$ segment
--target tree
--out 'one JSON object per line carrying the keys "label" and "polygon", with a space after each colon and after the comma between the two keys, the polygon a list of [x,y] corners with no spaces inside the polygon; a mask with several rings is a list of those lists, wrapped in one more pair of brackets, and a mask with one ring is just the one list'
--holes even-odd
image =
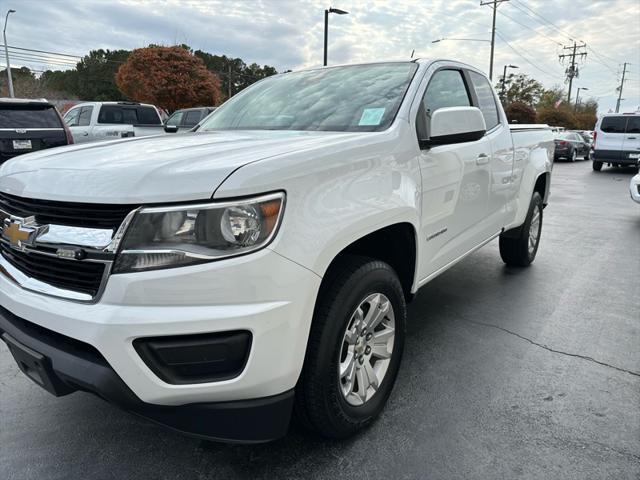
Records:
{"label": "tree", "polygon": [[203,61],[181,46],[164,47],[153,46],[133,50],[129,56],[127,62],[120,66],[116,76],[116,83],[119,89],[130,98],[135,100],[154,104],[170,112],[183,108],[206,105],[218,105],[221,100],[220,82],[217,76],[207,70]]}
{"label": "tree", "polygon": [[551,89],[545,89],[542,93],[537,103],[536,108],[539,109],[552,109],[557,107],[555,106],[566,102],[565,101],[566,97],[566,93],[562,87],[558,85],[554,85]]}
{"label": "tree", "polygon": [[[517,75],[511,74],[505,78],[505,94],[501,99],[503,104],[506,105],[517,102],[532,106],[537,103],[544,90],[543,85],[536,80],[524,74]],[[496,85],[497,92],[502,92],[502,78]]]}
{"label": "tree", "polygon": [[570,109],[566,108],[561,108],[557,109],[553,108],[546,108],[538,110],[538,122],[547,124],[551,126],[559,126],[568,129],[576,129],[576,119]]}
{"label": "tree", "polygon": [[510,123],[516,122],[522,124],[527,124],[536,123],[537,119],[537,115],[534,108],[524,103],[520,102],[512,102],[505,107],[505,111],[507,118]]}
{"label": "tree", "polygon": [[221,78],[221,87],[223,94],[227,98],[235,94],[255,82],[261,79],[278,73],[275,68],[267,65],[261,66],[255,63],[247,66],[243,60],[239,58],[232,58],[225,55],[220,56],[211,54],[197,49],[193,54],[202,59],[207,68]]}

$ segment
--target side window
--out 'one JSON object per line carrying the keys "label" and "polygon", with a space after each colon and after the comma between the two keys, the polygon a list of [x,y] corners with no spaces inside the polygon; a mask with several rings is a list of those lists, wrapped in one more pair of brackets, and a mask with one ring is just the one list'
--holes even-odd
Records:
{"label": "side window", "polygon": [[65,122],[69,127],[78,126],[78,119],[80,112],[81,108],[73,108],[67,112],[64,117]]}
{"label": "side window", "polygon": [[114,105],[103,105],[100,110],[98,118],[98,123],[107,124],[122,124],[123,122],[122,108]]}
{"label": "side window", "polygon": [[189,127],[193,127],[194,126],[200,121],[201,117],[201,112],[197,110],[195,111],[189,111],[187,112],[183,121],[182,124]]}
{"label": "side window", "polygon": [[490,130],[495,127],[500,123],[499,115],[495,97],[491,86],[485,77],[473,71],[469,71],[470,78],[475,90],[478,100],[478,105],[484,117],[487,129]]}
{"label": "side window", "polygon": [[147,125],[160,125],[161,121],[155,108],[147,106],[142,106],[137,108],[137,123]]}
{"label": "side window", "polygon": [[628,120],[626,129],[626,133],[640,133],[640,116],[632,116],[634,117],[629,117]]}
{"label": "side window", "polygon": [[464,80],[461,72],[457,70],[440,70],[435,73],[429,83],[423,99],[423,106],[428,117],[436,110],[440,108],[460,106],[470,106],[471,104]]}
{"label": "side window", "polygon": [[620,116],[610,116],[608,117],[603,117],[600,128],[603,132],[610,133],[625,133],[625,127],[627,118]]}
{"label": "side window", "polygon": [[182,118],[184,114],[184,112],[178,111],[171,115],[168,120],[167,119],[166,125],[173,126],[179,126],[181,123]]}
{"label": "side window", "polygon": [[88,107],[83,107],[81,108],[80,113],[78,117],[78,121],[77,125],[80,126],[89,126],[90,124],[93,107],[91,106],[86,106]]}

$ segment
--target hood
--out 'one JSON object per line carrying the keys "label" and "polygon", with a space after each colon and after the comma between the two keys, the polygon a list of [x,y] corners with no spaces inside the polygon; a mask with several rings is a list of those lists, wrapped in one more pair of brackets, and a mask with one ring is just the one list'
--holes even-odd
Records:
{"label": "hood", "polygon": [[354,133],[274,131],[216,131],[156,136],[76,145],[31,153],[14,158],[0,167],[0,191],[19,196],[39,199],[91,203],[155,203],[209,199],[215,190],[232,172],[246,164],[292,152],[316,147],[360,134]]}

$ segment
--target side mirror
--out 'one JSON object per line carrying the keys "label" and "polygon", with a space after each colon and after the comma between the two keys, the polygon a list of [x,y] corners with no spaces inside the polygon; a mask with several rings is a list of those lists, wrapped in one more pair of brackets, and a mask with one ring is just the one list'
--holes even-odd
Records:
{"label": "side mirror", "polygon": [[431,114],[430,129],[430,133],[429,138],[421,141],[421,145],[428,147],[439,145],[452,144],[476,141],[482,138],[486,132],[486,125],[481,111],[476,107],[448,107],[438,109]]}
{"label": "side mirror", "polygon": [[178,126],[176,125],[165,125],[164,127],[164,131],[167,133],[177,133],[178,131]]}

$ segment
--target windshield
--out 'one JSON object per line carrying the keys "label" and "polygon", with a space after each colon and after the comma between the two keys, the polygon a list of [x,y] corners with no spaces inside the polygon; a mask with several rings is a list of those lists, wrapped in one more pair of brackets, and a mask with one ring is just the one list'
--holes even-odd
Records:
{"label": "windshield", "polygon": [[417,68],[417,64],[405,62],[337,67],[292,73],[271,77],[261,81],[227,102],[202,123],[201,131],[226,129],[263,130],[375,131],[384,130],[392,123],[410,82]]}

